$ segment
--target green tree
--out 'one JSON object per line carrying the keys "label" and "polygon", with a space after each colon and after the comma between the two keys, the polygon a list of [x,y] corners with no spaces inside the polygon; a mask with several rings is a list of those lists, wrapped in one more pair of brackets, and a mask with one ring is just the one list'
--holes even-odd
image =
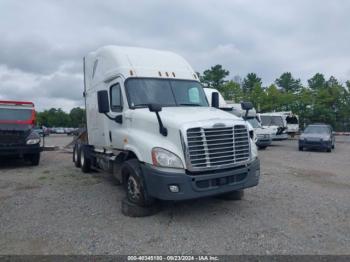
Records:
{"label": "green tree", "polygon": [[282,89],[283,91],[291,93],[297,93],[300,89],[301,88],[300,79],[295,79],[290,72],[284,72],[280,77],[275,80],[276,85]]}
{"label": "green tree", "polygon": [[202,83],[206,86],[210,88],[219,89],[225,82],[224,78],[225,79],[229,74],[229,71],[226,70],[222,68],[222,65],[218,65],[220,64],[213,66],[209,69],[204,71],[203,74],[203,75],[200,79]]}
{"label": "green tree", "polygon": [[260,83],[256,83],[253,88],[250,94],[250,99],[249,99],[253,104],[257,111],[260,112],[264,104],[264,102],[266,99],[266,94]]}
{"label": "green tree", "polygon": [[266,90],[266,97],[263,105],[262,106],[261,111],[264,112],[278,111],[280,109],[281,99],[281,93],[278,89],[276,85],[272,84]]}
{"label": "green tree", "polygon": [[72,128],[73,127],[82,127],[84,125],[85,121],[85,110],[79,107],[74,107],[76,108],[71,109],[70,113],[69,114]]}
{"label": "green tree", "polygon": [[317,90],[325,87],[326,85],[326,81],[324,75],[319,73],[316,73],[313,77],[308,80],[308,84],[309,88],[313,90]]}
{"label": "green tree", "polygon": [[219,90],[225,99],[226,100],[234,101],[234,102],[238,103],[242,101],[243,99],[243,93],[241,88],[239,84],[231,80],[222,85],[222,86]]}
{"label": "green tree", "polygon": [[255,86],[258,85],[260,85],[261,87],[262,83],[261,78],[260,78],[254,73],[248,73],[246,77],[243,79],[242,90],[243,88],[243,93],[245,97],[245,99],[249,98],[250,94]]}

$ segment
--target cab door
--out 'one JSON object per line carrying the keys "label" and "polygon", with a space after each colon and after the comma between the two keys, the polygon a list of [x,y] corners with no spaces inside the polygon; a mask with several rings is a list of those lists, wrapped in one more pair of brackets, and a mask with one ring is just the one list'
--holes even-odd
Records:
{"label": "cab door", "polygon": [[123,82],[121,78],[118,78],[109,84],[110,111],[109,115],[116,120],[109,120],[107,140],[108,140],[108,144],[111,149],[123,149],[124,139],[126,132],[126,126],[123,115],[124,109],[124,104],[122,92],[122,88]]}

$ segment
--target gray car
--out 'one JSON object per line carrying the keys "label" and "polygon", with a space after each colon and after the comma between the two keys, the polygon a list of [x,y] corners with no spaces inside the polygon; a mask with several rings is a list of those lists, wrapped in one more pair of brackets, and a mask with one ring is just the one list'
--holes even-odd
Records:
{"label": "gray car", "polygon": [[310,149],[315,149],[326,150],[327,152],[331,152],[331,150],[335,148],[335,139],[332,128],[330,125],[322,124],[312,124],[307,126],[302,134],[300,135],[299,140],[299,151],[303,151],[305,149],[303,148]]}

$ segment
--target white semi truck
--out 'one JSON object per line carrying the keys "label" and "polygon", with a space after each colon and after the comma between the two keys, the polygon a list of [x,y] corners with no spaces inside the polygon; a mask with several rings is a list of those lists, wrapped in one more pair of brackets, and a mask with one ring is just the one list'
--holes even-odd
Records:
{"label": "white semi truck", "polygon": [[[149,214],[156,200],[184,200],[217,195],[227,199],[241,199],[245,188],[253,187],[258,184],[260,175],[260,165],[256,147],[250,136],[246,122],[239,118],[209,105],[202,87],[195,72],[183,58],[171,52],[129,47],[106,46],[88,54],[84,59],[84,93],[86,109],[87,132],[74,146],[73,160],[76,166],[81,168],[83,172],[88,172],[92,169],[109,171],[117,183],[125,185],[126,197],[122,202],[122,210],[125,215],[140,216]],[[218,96],[213,96],[213,104],[218,106]]]}

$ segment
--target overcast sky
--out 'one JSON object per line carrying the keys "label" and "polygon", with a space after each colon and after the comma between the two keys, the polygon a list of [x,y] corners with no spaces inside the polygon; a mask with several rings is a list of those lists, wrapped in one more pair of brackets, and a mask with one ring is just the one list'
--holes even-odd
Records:
{"label": "overcast sky", "polygon": [[110,44],[147,47],[174,51],[185,57],[199,73],[215,64],[221,64],[230,71],[230,78],[239,75],[243,77],[250,72],[256,72],[266,85],[272,83],[282,72],[289,71],[304,82],[318,71],[328,76],[333,75],[341,81],[350,80],[350,0],[328,1],[312,0],[308,1],[266,0],[256,1],[238,0],[234,1],[204,0],[169,1],[163,0],[132,1],[128,0],[123,1],[53,0],[32,1],[12,0],[0,0],[0,99],[27,100],[34,101],[39,110],[54,107],[60,107],[67,111],[73,107],[83,105],[82,58],[85,54],[101,46]]}

